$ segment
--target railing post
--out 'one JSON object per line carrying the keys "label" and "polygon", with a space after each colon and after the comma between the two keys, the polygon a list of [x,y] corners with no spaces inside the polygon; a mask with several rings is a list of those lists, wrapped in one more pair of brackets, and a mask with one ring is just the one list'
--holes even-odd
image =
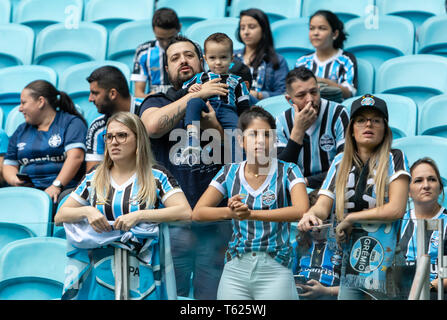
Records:
{"label": "railing post", "polygon": [[[419,263],[422,261],[422,257],[426,254],[427,247],[426,238],[426,221],[423,219],[417,219],[417,267],[419,267]],[[428,271],[421,275],[422,279],[421,280],[421,286],[420,300],[429,300],[430,296],[429,295],[429,269],[426,270]]]}
{"label": "railing post", "polygon": [[128,254],[127,250],[115,247],[114,251],[115,255],[114,254],[115,274],[115,300],[128,300],[129,289],[128,284]]}
{"label": "railing post", "polygon": [[438,261],[437,265],[438,281],[438,300],[444,300],[444,287],[443,283],[444,269],[444,236],[443,231],[444,227],[444,223],[443,219],[438,219],[438,237],[439,241],[438,250]]}
{"label": "railing post", "polygon": [[415,275],[410,292],[408,300],[423,300],[422,295],[427,286],[426,276],[429,272],[430,258],[428,254],[425,254],[420,257],[418,257],[417,266]]}

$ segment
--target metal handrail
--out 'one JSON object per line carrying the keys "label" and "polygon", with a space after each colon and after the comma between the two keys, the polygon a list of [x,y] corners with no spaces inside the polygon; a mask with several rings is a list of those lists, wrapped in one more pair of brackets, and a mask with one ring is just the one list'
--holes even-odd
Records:
{"label": "metal handrail", "polygon": [[430,259],[429,254],[425,254],[420,257],[418,257],[418,261],[414,279],[411,288],[408,300],[419,300],[422,296],[423,290],[427,283],[426,278],[429,271]]}

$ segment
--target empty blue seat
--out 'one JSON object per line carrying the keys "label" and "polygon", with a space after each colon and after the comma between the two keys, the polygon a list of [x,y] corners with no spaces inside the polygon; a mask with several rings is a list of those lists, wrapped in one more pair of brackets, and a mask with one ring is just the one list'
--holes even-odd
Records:
{"label": "empty blue seat", "polygon": [[[393,139],[398,139],[404,137],[415,136],[417,131],[417,116],[418,112],[417,107],[414,101],[408,97],[392,94],[374,94],[379,98],[385,100],[387,104],[389,116],[389,125],[393,134]],[[353,101],[361,97],[361,95],[344,100],[342,104],[346,107],[349,113]]]}
{"label": "empty blue seat", "polygon": [[443,184],[445,187],[447,184],[447,161],[445,161],[445,156],[447,153],[447,139],[445,138],[433,136],[416,136],[412,137],[406,137],[399,139],[393,140],[393,148],[397,148],[403,150],[408,159],[409,166],[417,160],[423,157],[430,157],[435,161],[439,169]]}
{"label": "empty blue seat", "polygon": [[0,68],[18,65],[25,65],[31,63],[33,54],[34,36],[33,30],[29,27],[23,25],[12,23],[0,25]]}
{"label": "empty blue seat", "polygon": [[225,18],[219,18],[200,21],[195,23],[188,28],[185,33],[186,37],[197,42],[202,47],[207,37],[214,33],[219,32],[225,33],[229,37],[233,40],[233,49],[235,50],[243,48],[244,44],[237,40],[236,35],[237,29],[239,25],[239,19],[231,17],[227,17]]}
{"label": "empty blue seat", "polygon": [[269,0],[232,0],[230,10],[230,16],[235,17],[239,17],[240,11],[245,10],[251,8],[258,8],[262,10],[268,17],[270,24],[282,19],[291,18],[295,18],[300,17],[301,13],[301,6],[302,0],[282,0],[279,6],[276,2]]}
{"label": "empty blue seat", "polygon": [[45,237],[35,237],[26,239],[14,241],[5,246],[0,252],[0,299],[5,300],[39,300],[60,299],[65,279],[65,272],[67,260],[66,255],[66,240],[57,238]]}
{"label": "empty blue seat", "polygon": [[6,187],[4,188],[0,188],[0,201],[1,205],[0,222],[7,223],[13,223],[22,225],[28,228],[37,236],[50,236],[51,234],[50,224],[52,217],[52,202],[48,194],[41,190],[33,188],[21,187]]}
{"label": "empty blue seat", "polygon": [[443,94],[431,98],[426,101],[420,108],[418,128],[418,135],[432,135],[447,138],[447,94]]}
{"label": "empty blue seat", "polygon": [[275,118],[291,107],[291,106],[287,101],[285,97],[285,95],[280,95],[276,96],[264,99],[255,104],[262,107],[266,110]]}
{"label": "empty blue seat", "polygon": [[395,1],[383,0],[375,0],[379,8],[379,12],[382,14],[399,16],[410,20],[414,25],[417,29],[425,20],[433,16],[440,15],[445,15],[446,11],[445,4],[445,0],[409,0],[401,1],[393,0]]}
{"label": "empty blue seat", "polygon": [[155,35],[153,33],[152,22],[149,20],[140,20],[138,21],[134,21],[123,23],[116,27],[110,35],[107,53],[107,59],[121,62],[125,64],[132,70],[133,68],[133,61],[137,46],[145,42],[155,39]]}
{"label": "empty blue seat", "polygon": [[44,66],[32,65],[19,65],[21,66],[16,66],[0,69],[0,107],[3,111],[4,117],[1,123],[2,127],[4,127],[9,112],[15,107],[20,104],[20,94],[24,87],[31,82],[39,79],[48,81],[55,86],[57,85],[57,74],[52,68]]}
{"label": "empty blue seat", "polygon": [[339,19],[345,23],[351,19],[361,17],[367,14],[368,6],[372,6],[375,0],[358,0],[354,1],[346,0],[303,0],[302,9],[302,17],[308,17],[315,13],[318,10],[327,10],[331,11],[337,15]]}
{"label": "empty blue seat", "polygon": [[106,29],[101,25],[89,22],[79,22],[79,29],[67,29],[63,23],[55,24],[49,26],[43,29],[39,34],[36,40],[34,64],[45,65],[53,68],[59,76],[70,66],[84,62],[98,60],[104,60],[106,55],[107,35]]}
{"label": "empty blue seat", "polygon": [[411,55],[391,59],[383,63],[376,74],[375,87],[376,93],[390,93],[402,95],[412,98],[418,106],[422,105],[429,98],[436,95],[447,93],[447,62],[447,58],[434,55]]}
{"label": "empty blue seat", "polygon": [[111,65],[120,69],[128,80],[130,75],[130,70],[126,65],[120,62],[103,60],[101,61],[92,61],[75,65],[65,70],[60,77],[59,86],[59,90],[65,91],[72,99],[75,104],[79,106],[82,111],[84,117],[89,125],[91,124],[93,120],[100,116],[95,105],[88,101],[90,90],[90,86],[86,79],[95,69],[107,65]]}
{"label": "empty blue seat", "polygon": [[357,60],[357,76],[358,82],[357,91],[356,95],[361,95],[374,92],[374,83],[375,71],[373,65],[368,61],[359,57]]}
{"label": "empty blue seat", "polygon": [[11,18],[11,5],[10,0],[0,0],[0,24],[5,24],[10,22]]}
{"label": "empty blue seat", "polygon": [[130,1],[114,0],[89,0],[85,8],[84,21],[94,22],[103,25],[107,29],[109,33],[120,24],[129,21],[138,20],[151,19],[154,11],[154,0],[134,0]]}
{"label": "empty blue seat", "polygon": [[293,69],[295,67],[297,59],[304,55],[314,52],[315,50],[310,41],[308,36],[309,30],[308,18],[292,18],[280,20],[274,23],[271,26],[275,49],[277,53],[283,56],[287,61],[289,69]]}
{"label": "empty blue seat", "polygon": [[63,23],[68,28],[76,28],[81,20],[82,19],[83,5],[83,0],[21,0],[17,5],[15,14],[13,20],[14,22],[29,26],[33,29],[36,37],[42,29],[49,25],[56,23]]}
{"label": "empty blue seat", "polygon": [[378,28],[372,28],[366,25],[363,18],[353,19],[346,23],[346,30],[348,37],[345,43],[345,49],[354,54],[357,58],[361,58],[370,62],[374,67],[376,72],[382,63],[392,58],[412,54],[414,46],[414,35],[415,33],[413,24],[408,20],[400,17],[390,16],[380,16],[379,24]]}
{"label": "empty blue seat", "polygon": [[447,58],[447,16],[443,15],[444,16],[438,16],[432,17],[426,20],[419,28],[418,33],[417,52],[421,54],[434,54],[443,56]]}
{"label": "empty blue seat", "polygon": [[[185,33],[190,26],[197,22],[208,19],[214,20],[215,19],[224,18],[226,9],[226,0],[215,0],[211,1],[207,0],[190,0],[186,1],[170,0],[157,0],[157,9],[165,7],[173,9],[177,14],[182,25],[182,33]],[[199,44],[203,45],[203,42]]]}
{"label": "empty blue seat", "polygon": [[9,138],[10,137],[14,134],[14,133],[18,126],[24,122],[25,122],[25,119],[23,115],[19,110],[19,105],[12,108],[9,112],[7,117],[6,117],[4,129]]}

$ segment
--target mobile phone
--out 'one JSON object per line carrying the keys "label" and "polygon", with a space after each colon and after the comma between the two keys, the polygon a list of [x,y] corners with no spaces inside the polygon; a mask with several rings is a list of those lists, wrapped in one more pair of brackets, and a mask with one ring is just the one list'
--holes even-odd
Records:
{"label": "mobile phone", "polygon": [[301,275],[294,275],[295,284],[298,284],[303,285],[307,283],[307,280],[305,276]]}
{"label": "mobile phone", "polygon": [[21,180],[25,182],[33,183],[32,182],[32,181],[28,174],[21,173],[17,173],[16,176]]}
{"label": "mobile phone", "polygon": [[324,224],[315,226],[312,227],[312,231],[317,231],[324,230],[332,226],[331,225],[329,222],[328,224]]}

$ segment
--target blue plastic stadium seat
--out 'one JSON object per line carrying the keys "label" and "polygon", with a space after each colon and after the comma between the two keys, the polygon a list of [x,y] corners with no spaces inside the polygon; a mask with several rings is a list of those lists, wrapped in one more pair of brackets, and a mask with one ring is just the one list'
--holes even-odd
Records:
{"label": "blue plastic stadium seat", "polygon": [[225,18],[218,18],[200,21],[195,23],[188,28],[185,33],[186,37],[197,42],[202,48],[206,38],[210,35],[216,32],[220,32],[224,33],[233,40],[233,46],[234,50],[243,48],[243,43],[239,42],[236,38],[236,34],[239,23],[239,19],[231,17],[227,17]]}
{"label": "blue plastic stadium seat", "polygon": [[[408,97],[392,94],[374,94],[379,98],[385,100],[387,104],[389,116],[389,124],[393,135],[393,139],[397,139],[410,136],[415,136],[417,131],[417,116],[418,112],[417,107],[414,101]],[[344,100],[342,104],[347,108],[348,112],[350,112],[351,106],[353,101],[361,97],[361,95]]]}
{"label": "blue plastic stadium seat", "polygon": [[6,118],[4,129],[9,138],[10,137],[14,134],[14,133],[18,126],[24,122],[25,122],[25,119],[23,115],[19,110],[19,106],[15,106],[17,107],[12,108],[8,114]]}
{"label": "blue plastic stadium seat", "polygon": [[376,93],[390,93],[402,95],[412,98],[418,106],[422,105],[426,100],[436,95],[447,93],[447,58],[434,55],[411,55],[391,59],[383,63],[376,74],[375,87]]}
{"label": "blue plastic stadium seat", "polygon": [[383,0],[376,0],[380,13],[386,15],[394,15],[402,17],[410,20],[414,25],[417,29],[425,20],[433,16],[440,15],[445,15],[446,11],[445,4],[445,0],[409,0],[401,1],[393,0],[395,1]]}
{"label": "blue plastic stadium seat", "polygon": [[421,54],[434,54],[443,56],[447,58],[447,16],[443,15],[429,18],[419,27],[418,33],[417,52]]}
{"label": "blue plastic stadium seat", "polygon": [[291,107],[287,102],[284,95],[279,95],[277,96],[276,96],[264,99],[255,104],[262,107],[266,110],[275,118]]}
{"label": "blue plastic stadium seat", "polygon": [[17,5],[13,20],[16,23],[26,25],[32,28],[36,37],[43,28],[55,23],[63,23],[68,28],[76,28],[82,18],[83,6],[83,0],[21,0]]}
{"label": "blue plastic stadium seat", "polygon": [[116,27],[110,35],[107,53],[107,59],[121,62],[125,64],[132,70],[133,68],[133,61],[137,46],[150,40],[155,40],[155,35],[153,34],[152,23],[150,20],[140,20],[138,21],[134,21],[123,23]]}
{"label": "blue plastic stadium seat", "polygon": [[0,25],[0,69],[6,67],[30,64],[32,60],[34,40],[34,33],[31,28],[23,25],[12,23]]}
{"label": "blue plastic stadium seat", "polygon": [[410,166],[417,160],[423,157],[430,157],[435,161],[439,169],[443,184],[445,187],[447,184],[447,161],[445,161],[445,156],[447,153],[447,139],[445,138],[433,136],[416,136],[412,137],[409,137],[393,140],[393,148],[395,148],[403,150],[408,160]]}
{"label": "blue plastic stadium seat", "polygon": [[114,0],[89,0],[85,8],[84,21],[94,22],[103,25],[107,29],[110,34],[115,27],[122,23],[136,20],[151,19],[154,11],[154,0],[134,0],[130,1]]}
{"label": "blue plastic stadium seat", "polygon": [[0,0],[0,24],[5,24],[10,22],[11,20],[11,12],[12,12],[11,8],[11,4],[10,0]]}
{"label": "blue plastic stadium seat", "polygon": [[357,78],[358,80],[357,95],[361,95],[374,92],[374,81],[375,73],[373,65],[368,61],[361,58],[357,58]]}
{"label": "blue plastic stadium seat", "polygon": [[63,23],[50,25],[42,30],[37,37],[35,49],[34,64],[46,65],[53,68],[59,76],[70,66],[84,62],[98,60],[104,60],[106,55],[107,35],[106,29],[101,25],[89,22],[79,22],[79,29],[67,29]]}
{"label": "blue plastic stadium seat", "polygon": [[52,68],[44,66],[32,65],[20,65],[22,66],[17,66],[0,69],[0,106],[3,111],[4,115],[3,121],[1,123],[2,127],[4,127],[9,112],[15,107],[20,104],[20,96],[21,92],[26,85],[35,80],[41,79],[42,80],[47,80],[55,86],[57,85],[57,74]]}
{"label": "blue plastic stadium seat", "polygon": [[431,98],[426,101],[420,108],[418,127],[418,135],[429,135],[438,136],[442,137],[447,138],[447,94],[443,94]]}
{"label": "blue plastic stadium seat", "polygon": [[101,61],[94,61],[78,64],[66,69],[62,74],[59,81],[59,90],[65,91],[72,99],[74,103],[78,105],[82,111],[84,117],[89,125],[91,124],[93,120],[100,116],[95,105],[88,101],[90,90],[90,86],[86,79],[95,69],[107,65],[111,65],[120,69],[128,80],[130,75],[130,70],[126,65],[120,62],[103,60]]}
{"label": "blue plastic stadium seat", "polygon": [[36,236],[50,236],[51,234],[50,224],[52,217],[52,203],[48,194],[41,190],[33,188],[21,187],[6,187],[4,188],[0,188],[0,201],[1,205],[0,222],[7,223],[13,223],[24,226],[31,230]]}
{"label": "blue plastic stadium seat", "polygon": [[302,17],[309,17],[318,10],[327,10],[331,11],[337,15],[339,19],[345,23],[351,19],[361,17],[367,14],[368,10],[368,6],[372,6],[375,0],[358,0],[354,1],[346,0],[303,0],[302,9]]}
{"label": "blue plastic stadium seat", "polygon": [[10,243],[0,251],[0,299],[5,300],[39,300],[60,299],[65,279],[65,272],[67,260],[66,255],[66,240],[57,238],[45,237],[36,237],[15,241]]}
{"label": "blue plastic stadium seat", "polygon": [[[157,0],[157,9],[165,7],[173,9],[177,14],[182,25],[181,33],[185,33],[190,26],[197,22],[208,19],[212,20],[216,19],[225,18],[226,0],[215,0],[211,1],[207,0],[190,0],[186,1],[170,0]],[[198,42],[203,46],[203,43]],[[214,32],[208,33],[210,34]]]}
{"label": "blue plastic stadium seat", "polygon": [[304,55],[314,52],[315,50],[310,42],[308,35],[309,33],[309,29],[308,18],[291,18],[281,20],[274,23],[271,26],[275,49],[277,53],[283,56],[287,61],[289,69],[293,69],[295,67],[297,59]]}
{"label": "blue plastic stadium seat", "polygon": [[345,49],[354,54],[357,58],[361,58],[370,62],[373,66],[376,72],[382,63],[392,58],[412,54],[414,46],[414,35],[415,33],[413,24],[408,20],[400,17],[390,16],[380,16],[378,28],[372,28],[365,24],[365,20],[362,18],[353,19],[346,23],[346,31],[349,35],[345,44]]}
{"label": "blue plastic stadium seat", "polygon": [[295,18],[300,17],[301,13],[301,8],[302,0],[281,0],[280,4],[279,6],[277,2],[269,0],[232,0],[231,4],[230,13],[230,17],[239,17],[240,11],[245,10],[251,8],[259,8],[268,16],[270,24],[282,19],[291,18]]}
{"label": "blue plastic stadium seat", "polygon": [[[63,225],[58,226],[55,224],[53,225],[52,236],[55,237],[61,238],[65,239],[66,237],[65,229],[64,229]],[[56,214],[67,199],[69,198],[70,194],[67,194],[59,201]]]}

